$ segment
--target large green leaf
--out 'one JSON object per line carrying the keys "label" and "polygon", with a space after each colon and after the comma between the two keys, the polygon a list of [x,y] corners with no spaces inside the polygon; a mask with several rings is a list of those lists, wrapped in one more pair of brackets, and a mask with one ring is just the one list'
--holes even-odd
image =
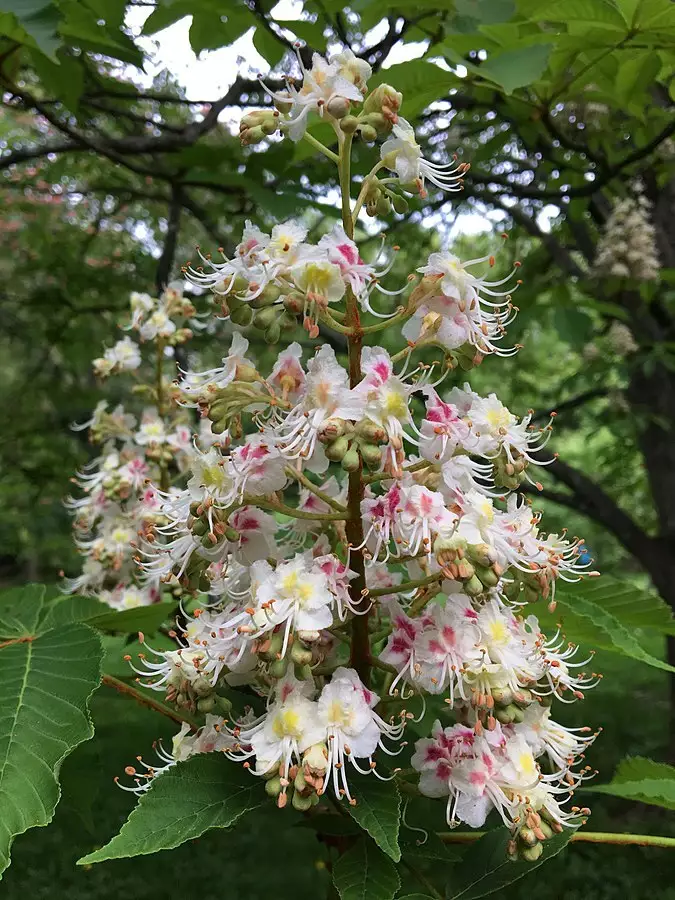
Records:
{"label": "large green leaf", "polygon": [[172,849],[189,840],[197,838],[211,828],[227,828],[246,812],[260,805],[265,796],[262,785],[250,772],[227,760],[220,754],[198,755],[178,764],[157,778],[148,792],[143,795],[119,833],[106,845],[79,860],[78,864],[91,864],[119,858],[150,854],[165,849]]}
{"label": "large green leaf", "polygon": [[488,832],[469,848],[462,861],[452,870],[449,884],[446,890],[447,900],[475,900],[502,889],[531,872],[562,851],[574,833],[575,828],[565,828],[563,832],[544,842],[544,852],[537,862],[513,861],[507,856],[507,846],[510,839],[510,833],[504,829],[499,829]]}
{"label": "large green leaf", "polygon": [[624,624],[608,609],[582,595],[574,596],[571,591],[556,597],[557,607],[554,616],[534,607],[545,631],[557,623],[561,623],[565,636],[571,641],[591,648],[608,650],[640,661],[656,668],[668,671],[675,671],[675,667],[647,652],[642,646],[634,633],[635,625],[631,623]]}
{"label": "large green leaf", "polygon": [[394,781],[382,781],[371,774],[370,776],[352,779],[351,789],[357,802],[355,806],[348,807],[350,813],[358,823],[375,841],[381,849],[396,861],[400,861],[401,853],[398,843],[400,812],[400,793]]}
{"label": "large green leaf", "polygon": [[623,625],[628,628],[653,628],[664,634],[675,634],[675,622],[671,608],[654,592],[639,588],[630,582],[603,575],[598,578],[587,579],[570,587],[562,586],[556,591],[556,598],[567,606],[573,607],[576,601],[580,597],[593,603],[610,613]]}
{"label": "large green leaf", "polygon": [[41,624],[41,614],[45,599],[45,587],[34,585],[24,590],[11,592],[22,605],[12,618],[7,601],[9,592],[5,592],[0,627],[5,640],[0,646],[0,873],[9,866],[11,845],[15,837],[29,829],[50,822],[60,795],[58,775],[62,762],[73,749],[93,735],[87,704],[100,679],[101,643],[95,632],[85,625],[71,624],[49,629]]}
{"label": "large green leaf", "polygon": [[489,56],[486,62],[480,66],[480,75],[501,86],[508,95],[518,88],[526,86],[538,80],[546,69],[553,44],[539,44],[502,52],[493,56]]}
{"label": "large green leaf", "polygon": [[585,791],[605,794],[661,807],[675,811],[675,767],[641,757],[630,757],[620,763],[611,782],[604,785],[591,785],[584,787]]}
{"label": "large green leaf", "polygon": [[338,859],[333,868],[333,880],[341,900],[392,900],[400,887],[400,881],[398,873],[392,862],[369,840],[365,838],[359,841]]}
{"label": "large green leaf", "polygon": [[[102,631],[127,633],[131,634],[140,631],[151,633],[155,632],[163,622],[167,620],[176,609],[176,604],[170,601],[119,611],[112,609],[94,597],[75,596],[59,596],[44,604],[39,617],[40,626],[42,630],[76,622],[85,623]],[[25,607],[25,599],[14,601],[15,591],[10,591],[9,595],[8,610],[10,614],[16,603]],[[0,597],[0,634],[4,634],[2,613],[4,592]],[[29,586],[25,591],[30,591],[33,586]]]}

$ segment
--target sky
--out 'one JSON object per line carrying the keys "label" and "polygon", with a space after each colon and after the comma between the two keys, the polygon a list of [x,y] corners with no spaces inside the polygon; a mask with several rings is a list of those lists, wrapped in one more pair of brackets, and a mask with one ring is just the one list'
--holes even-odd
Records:
{"label": "sky", "polygon": [[[269,68],[263,57],[257,52],[253,43],[253,27],[229,47],[203,52],[197,57],[191,49],[188,35],[192,18],[188,16],[150,37],[141,36],[142,25],[153,10],[147,7],[130,7],[127,16],[127,24],[139,45],[145,49],[151,58],[144,68],[148,87],[155,76],[166,68],[184,88],[188,99],[198,101],[214,101],[225,93],[242,67],[252,75],[269,72]],[[461,234],[471,235],[492,230],[493,224],[504,218],[503,214],[491,211],[489,218],[477,213],[461,213],[456,218],[447,237],[454,238]],[[394,46],[384,68],[422,55],[426,47],[423,43]],[[272,11],[273,18],[288,20],[298,18],[301,5],[297,0],[281,0]],[[538,218],[539,225],[546,231],[550,230],[550,221],[558,212],[554,206],[545,208]],[[429,228],[445,227],[440,215],[425,218],[423,225]],[[378,41],[377,27],[369,35],[369,44]],[[225,111],[222,118],[233,120],[232,114]]]}

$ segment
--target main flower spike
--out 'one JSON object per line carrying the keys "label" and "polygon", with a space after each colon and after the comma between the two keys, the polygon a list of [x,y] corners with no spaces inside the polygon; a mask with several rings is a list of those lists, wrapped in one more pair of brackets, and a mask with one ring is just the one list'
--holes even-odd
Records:
{"label": "main flower spike", "polygon": [[[141,794],[168,768],[196,753],[221,752],[224,766],[239,762],[262,780],[275,805],[305,811],[324,803],[324,794],[357,805],[365,777],[416,782],[421,794],[445,799],[447,823],[481,827],[492,812],[510,829],[510,856],[536,861],[545,841],[588,814],[565,803],[590,772],[583,756],[596,734],[556,723],[555,704],[577,702],[600,678],[561,633],[546,637],[531,606],[541,599],[553,610],[557,581],[574,582],[588,574],[579,539],[542,533],[540,517],[517,490],[526,479],[532,484],[554,421],[535,429],[531,412],[519,419],[494,394],[480,396],[458,376],[486,358],[517,352],[502,344],[516,311],[511,298],[520,283],[518,262],[495,277],[496,256],[461,260],[448,249],[435,249],[426,261],[413,261],[405,287],[387,284],[395,250],[369,254],[354,239],[361,211],[380,217],[430,189],[457,190],[469,165],[451,159],[425,160],[410,124],[398,115],[404,97],[385,83],[368,92],[369,65],[347,51],[326,61],[318,55],[284,91],[270,92],[275,106],[245,114],[240,130],[244,144],[260,143],[279,132],[294,141],[305,140],[336,165],[341,192],[341,223],[314,240],[301,219],[277,224],[265,231],[248,221],[238,246],[213,258],[201,252],[183,271],[189,283],[213,293],[216,314],[234,334],[218,365],[182,373],[170,391],[160,377],[139,423],[122,411],[98,410],[90,426],[104,453],[79,480],[85,497],[75,502],[87,564],[74,586],[100,592],[127,591],[115,604],[129,606],[131,589],[150,599],[168,591],[181,603],[169,650],[149,644],[129,663],[139,679],[196,723],[180,729],[171,752],[160,748],[158,765],[130,769],[131,790]],[[134,294],[130,327],[161,354],[185,332],[192,311],[175,291],[158,300]],[[142,348],[127,336],[95,363],[100,375],[138,370]],[[353,187],[350,162],[353,141],[382,142],[370,172]],[[439,716],[430,736],[407,748],[407,723],[427,706]],[[265,367],[238,328],[248,326],[273,346],[288,332],[277,354]],[[320,119],[333,130],[330,147],[317,141],[310,128]],[[240,705],[246,691],[253,707]]]}

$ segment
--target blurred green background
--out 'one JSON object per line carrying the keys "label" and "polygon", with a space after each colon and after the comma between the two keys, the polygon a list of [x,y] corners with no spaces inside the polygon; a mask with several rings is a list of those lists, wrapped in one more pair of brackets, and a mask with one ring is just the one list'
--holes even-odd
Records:
{"label": "blurred green background", "polygon": [[[0,163],[3,215],[0,224],[0,585],[55,580],[78,569],[63,499],[72,473],[92,456],[85,437],[68,426],[86,420],[102,395],[91,373],[91,359],[112,342],[131,290],[154,291],[178,274],[196,246],[233,248],[247,217],[267,228],[282,217],[303,217],[317,236],[337,219],[331,167],[306,142],[242,149],[235,135],[241,110],[268,102],[254,75],[262,70],[273,87],[297,68],[292,45],[299,38],[302,58],[347,44],[373,65],[373,84],[388,81],[404,94],[402,113],[414,123],[425,154],[441,161],[453,152],[472,165],[462,194],[412,198],[409,212],[372,219],[359,236],[363,254],[376,254],[382,232],[402,248],[389,278],[394,286],[443,244],[464,258],[496,253],[495,278],[508,273],[513,259],[522,260],[519,315],[508,335],[524,347],[515,358],[488,360],[469,375],[474,390],[497,394],[517,415],[533,408],[544,425],[550,410],[559,410],[550,447],[564,459],[541,474],[545,489],[533,501],[545,513],[546,530],[582,534],[598,568],[675,607],[675,187],[675,6],[667,0],[446,0],[415,2],[263,0],[81,0],[0,1]],[[233,834],[218,832],[160,856],[76,869],[74,860],[118,830],[133,800],[113,787],[112,777],[164,732],[164,723],[103,689],[94,700],[97,734],[63,765],[63,796],[53,825],[18,838],[3,886],[7,897],[175,897],[189,891],[204,897],[325,896],[327,882],[322,846],[302,827],[272,828],[254,813]],[[674,762],[675,704],[668,674],[611,652],[600,652],[597,665],[606,678],[584,703],[583,718],[605,729],[588,758],[605,782],[626,754]],[[505,897],[675,898],[675,859],[668,851],[576,845],[504,893]],[[667,811],[590,794],[593,829],[675,834]],[[229,325],[197,338],[186,362],[217,362],[229,343]],[[651,654],[675,661],[672,623],[656,630],[630,627]],[[356,144],[355,174],[369,170],[378,149]],[[625,223],[614,207],[640,197],[644,215]],[[253,352],[263,365],[277,353],[249,328]],[[112,404],[124,395],[124,385],[113,381],[104,390]],[[644,269],[649,254],[659,259],[656,272]],[[311,343],[300,330],[283,338]],[[445,385],[465,380],[459,371]],[[321,124],[312,133],[328,140]]]}

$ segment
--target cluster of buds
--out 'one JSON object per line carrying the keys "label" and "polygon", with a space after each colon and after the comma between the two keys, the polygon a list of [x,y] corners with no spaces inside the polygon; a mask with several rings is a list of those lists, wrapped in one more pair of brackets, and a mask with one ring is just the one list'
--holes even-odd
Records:
{"label": "cluster of buds", "polygon": [[325,447],[325,455],[329,460],[340,464],[343,470],[349,472],[358,470],[362,462],[371,470],[379,470],[382,462],[382,445],[388,443],[389,437],[385,429],[368,419],[364,419],[354,424],[343,419],[332,418],[325,421],[318,432],[317,438]]}

